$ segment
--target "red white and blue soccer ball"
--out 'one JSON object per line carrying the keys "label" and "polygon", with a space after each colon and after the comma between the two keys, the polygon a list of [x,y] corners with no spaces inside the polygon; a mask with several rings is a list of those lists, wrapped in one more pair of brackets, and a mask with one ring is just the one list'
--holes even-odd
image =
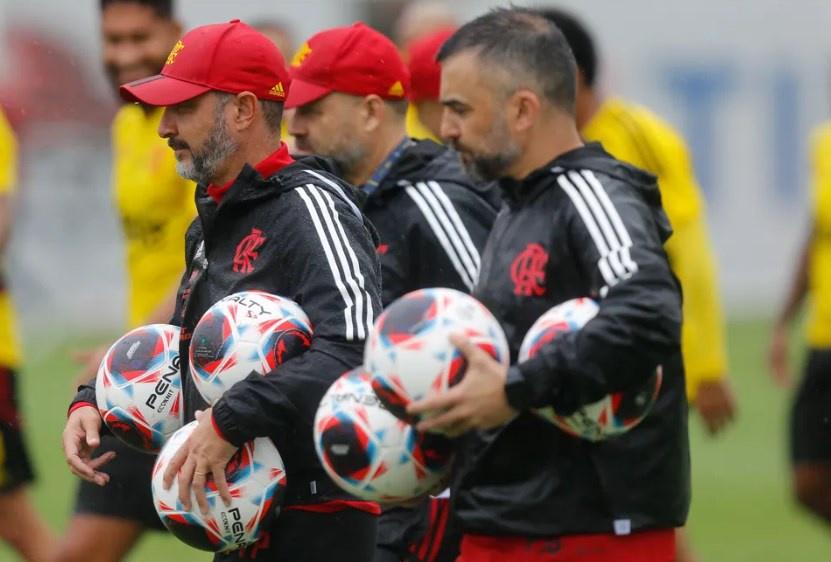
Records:
{"label": "red white and blue soccer ball", "polygon": [[133,329],[115,342],[107,351],[100,364],[96,380],[96,402],[103,420],[114,435],[133,447],[149,453],[157,453],[169,437],[183,425],[183,415],[180,370],[179,343],[179,327],[163,324],[153,324]]}
{"label": "red white and blue soccer ball", "polygon": [[300,354],[311,346],[313,332],[311,323],[304,311],[292,300],[259,291],[243,291],[223,298],[206,311],[194,329],[189,349],[190,371],[198,391],[209,404],[216,402],[228,388],[247,377],[253,372],[264,375],[272,371],[282,363]]}
{"label": "red white and blue soccer ball", "polygon": [[383,503],[409,500],[444,487],[449,476],[453,456],[451,442],[442,436],[417,432],[413,426],[397,418],[386,410],[373,391],[369,374],[360,367],[342,375],[329,389],[321,401],[314,423],[314,439],[317,453],[322,465],[333,481],[345,491],[365,500]]}
{"label": "red white and blue soccer ball", "polygon": [[[611,394],[596,402],[585,405],[569,416],[560,415],[550,407],[538,409],[535,413],[571,435],[592,441],[598,441],[621,434],[631,429],[643,420],[650,410],[656,399],[662,382],[662,371],[660,365],[647,382],[633,389]],[[562,303],[552,308],[542,315],[531,327],[522,342],[518,357],[520,363],[534,357],[542,347],[562,334],[582,329],[600,311],[597,303],[587,298],[576,298]]]}
{"label": "red white and blue soccer ball", "polygon": [[231,459],[225,469],[225,476],[232,499],[231,505],[225,506],[210,475],[204,489],[210,510],[207,517],[200,512],[195,496],[191,491],[191,510],[186,510],[178,498],[178,479],[174,478],[169,490],[163,488],[164,473],[170,461],[198,425],[198,421],[193,421],[174,434],[159,455],[153,469],[151,485],[154,505],[162,522],[176,537],[194,548],[217,552],[225,552],[243,548],[254,543],[258,540],[262,524],[268,517],[277,516],[286,485],[285,467],[277,449],[269,438],[258,438],[243,445]]}
{"label": "red white and blue soccer ball", "polygon": [[430,288],[410,292],[392,303],[378,318],[365,346],[364,366],[371,375],[373,389],[387,409],[399,418],[412,423],[419,420],[405,412],[407,407],[412,402],[441,394],[462,380],[467,366],[465,356],[449,340],[450,335],[456,333],[463,335],[504,365],[509,365],[509,350],[504,333],[498,322],[486,307],[474,298],[457,290],[442,288]]}

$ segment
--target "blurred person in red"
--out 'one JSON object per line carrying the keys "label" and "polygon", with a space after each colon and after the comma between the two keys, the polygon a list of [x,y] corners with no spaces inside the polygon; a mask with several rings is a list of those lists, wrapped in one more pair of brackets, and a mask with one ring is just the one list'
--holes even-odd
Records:
{"label": "blurred person in red", "polygon": [[[454,28],[458,26],[457,18],[447,2],[440,0],[414,0],[407,3],[395,23],[393,35],[400,51],[408,58],[407,53],[412,43],[435,33]],[[433,128],[425,125],[414,102],[408,107],[407,118],[407,131],[409,136],[418,139],[430,139],[436,141],[440,138]],[[427,118],[435,121],[435,113]]]}
{"label": "blurred person in red", "polygon": [[[501,202],[492,184],[474,181],[465,171],[456,151],[429,140],[413,140],[406,135],[405,118],[410,90],[410,75],[393,42],[378,32],[361,23],[327,30],[312,36],[294,61],[292,86],[286,105],[296,110],[288,126],[300,148],[334,159],[345,179],[361,190],[363,210],[379,232],[380,243],[377,248],[382,270],[382,304],[386,306],[410,291],[430,287],[446,287],[470,293],[478,279],[481,252]],[[413,508],[387,508],[379,521],[376,562],[400,561],[451,562],[458,552],[458,538],[448,526],[449,502],[447,495],[426,499]]]}
{"label": "blurred person in red", "polygon": [[[125,240],[128,326],[133,327],[156,322],[167,323],[173,313],[176,287],[183,271],[184,253],[182,238],[196,212],[193,200],[194,185],[176,174],[176,162],[167,145],[156,133],[162,114],[160,109],[138,104],[123,104],[112,123],[113,155],[113,197]],[[103,488],[86,481],[80,481],[73,514],[60,545],[57,560],[61,562],[117,562],[125,557],[146,530],[165,530],[154,509],[148,483],[154,461],[153,456],[132,449],[111,435],[102,435],[96,453],[111,460],[108,465],[109,485]],[[173,0],[100,0],[103,65],[116,94],[120,85],[156,74],[163,66],[182,29],[175,19]],[[95,374],[106,347],[78,354],[86,366],[80,378],[86,381]]]}
{"label": "blurred person in red", "polygon": [[[20,346],[12,303],[5,281],[5,273],[0,266],[0,537],[24,560],[32,562],[51,562],[56,542],[54,536],[35,509],[26,491],[34,479],[34,473],[24,439],[23,422],[19,408],[18,375],[21,359]],[[17,183],[17,145],[12,129],[0,107],[0,260],[5,261],[5,254],[12,228],[14,191]]]}
{"label": "blurred person in red", "polygon": [[418,119],[435,138],[440,138],[440,130],[443,108],[438,98],[439,94],[441,68],[436,60],[436,56],[440,48],[456,29],[449,27],[428,34],[410,43],[407,48],[407,58],[411,79],[411,87],[409,99],[417,114]]}

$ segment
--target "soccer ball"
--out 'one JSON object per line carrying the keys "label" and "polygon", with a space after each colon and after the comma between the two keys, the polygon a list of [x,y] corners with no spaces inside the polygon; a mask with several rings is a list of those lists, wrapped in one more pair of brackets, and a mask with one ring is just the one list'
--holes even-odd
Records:
{"label": "soccer ball", "polygon": [[[364,365],[372,377],[372,385],[377,396],[392,414],[413,424],[421,418],[408,415],[405,408],[412,402],[438,395],[460,382],[464,375],[467,364],[465,357],[448,339],[451,334],[459,332],[504,365],[509,363],[509,351],[503,329],[487,308],[474,298],[462,292],[445,288],[431,288],[410,292],[392,303],[378,318],[365,346]],[[429,417],[435,413],[429,412],[421,417]]]}
{"label": "soccer ball", "polygon": [[204,489],[210,509],[207,517],[201,514],[194,495],[191,491],[191,510],[185,510],[178,497],[178,479],[174,479],[169,490],[163,488],[164,473],[170,461],[198,425],[196,420],[177,431],[162,450],[153,468],[151,484],[154,505],[162,522],[176,537],[194,548],[217,552],[227,552],[247,546],[258,540],[261,524],[269,515],[277,516],[286,485],[285,467],[277,449],[269,438],[258,438],[243,445],[230,460],[224,471],[232,499],[231,506],[225,506],[210,475]]}
{"label": "soccer ball", "polygon": [[343,374],[329,389],[321,401],[314,421],[314,439],[317,453],[326,472],[345,491],[362,499],[384,503],[405,501],[444,487],[450,471],[453,454],[451,442],[442,436],[417,432],[414,427],[395,417],[386,410],[373,392],[370,377],[361,367]]}
{"label": "soccer ball", "polygon": [[313,331],[308,317],[295,302],[285,298],[259,291],[243,291],[223,298],[206,311],[194,329],[189,350],[190,372],[198,391],[209,404],[215,403],[229,387],[247,377],[253,372],[264,375],[272,371],[282,363],[298,355],[310,347]]}
{"label": "soccer ball", "polygon": [[180,370],[179,343],[179,327],[163,324],[153,324],[133,329],[115,342],[108,350],[101,361],[96,377],[96,401],[102,418],[113,434],[129,445],[145,452],[156,453],[160,450],[167,438],[183,425],[183,415]]}
{"label": "soccer ball", "polygon": [[[571,435],[592,441],[600,441],[630,430],[643,420],[656,400],[662,381],[662,370],[659,365],[654,374],[644,383],[635,388],[611,394],[594,403],[585,405],[569,416],[558,415],[551,406],[535,410],[535,413]],[[519,362],[525,361],[536,355],[540,348],[564,333],[582,329],[598,312],[599,306],[589,298],[579,298],[564,302],[552,308],[542,315],[530,328],[521,345],[518,357]]]}

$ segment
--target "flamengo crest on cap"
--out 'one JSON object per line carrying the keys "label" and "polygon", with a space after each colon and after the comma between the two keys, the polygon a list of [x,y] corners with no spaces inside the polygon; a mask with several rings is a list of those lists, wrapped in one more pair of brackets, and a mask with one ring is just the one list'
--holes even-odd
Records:
{"label": "flamengo crest on cap", "polygon": [[388,95],[400,97],[404,95],[404,89],[401,81],[397,81],[389,88]]}
{"label": "flamengo crest on cap", "polygon": [[299,48],[292,59],[291,64],[292,67],[299,67],[304,61],[309,54],[311,54],[312,50],[307,41]]}
{"label": "flamengo crest on cap", "polygon": [[184,44],[180,39],[175,45],[168,56],[166,60],[166,65],[172,65],[180,52],[184,47]]}

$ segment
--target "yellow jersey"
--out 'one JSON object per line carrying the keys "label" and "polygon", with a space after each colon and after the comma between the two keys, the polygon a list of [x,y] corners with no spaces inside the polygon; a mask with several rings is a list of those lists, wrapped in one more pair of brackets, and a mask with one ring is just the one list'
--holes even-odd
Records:
{"label": "yellow jersey", "polygon": [[831,121],[821,126],[814,132],[811,141],[813,232],[813,239],[810,251],[810,265],[808,273],[809,299],[807,326],[807,340],[811,347],[831,347]]}
{"label": "yellow jersey", "polygon": [[[21,361],[21,348],[16,327],[16,319],[10,296],[4,285],[0,290],[0,367],[18,368]],[[0,110],[0,196],[8,198],[13,197],[17,179],[17,144],[12,130],[2,110]]]}
{"label": "yellow jersey", "polygon": [[128,288],[128,319],[131,326],[141,325],[177,286],[184,270],[184,234],[195,216],[194,185],[176,173],[174,153],[157,133],[163,110],[158,108],[147,111],[139,105],[129,104],[120,109],[113,123],[114,177],[114,197],[126,241],[126,257]]}
{"label": "yellow jersey", "polygon": [[687,380],[687,396],[694,401],[698,386],[702,381],[718,379],[724,376],[727,370],[723,313],[717,289],[715,261],[707,230],[704,202],[694,174],[689,152],[683,139],[673,128],[647,109],[615,98],[606,100],[581,133],[587,140],[600,142],[608,152],[617,158],[657,175],[664,208],[673,228],[673,234],[665,246],[671,265],[682,286],[684,296],[683,311],[682,344]]}
{"label": "yellow jersey", "polygon": [[407,135],[412,138],[419,139],[428,139],[436,142],[440,142],[424,124],[420,121],[417,109],[414,104],[409,104],[406,116],[406,123]]}

